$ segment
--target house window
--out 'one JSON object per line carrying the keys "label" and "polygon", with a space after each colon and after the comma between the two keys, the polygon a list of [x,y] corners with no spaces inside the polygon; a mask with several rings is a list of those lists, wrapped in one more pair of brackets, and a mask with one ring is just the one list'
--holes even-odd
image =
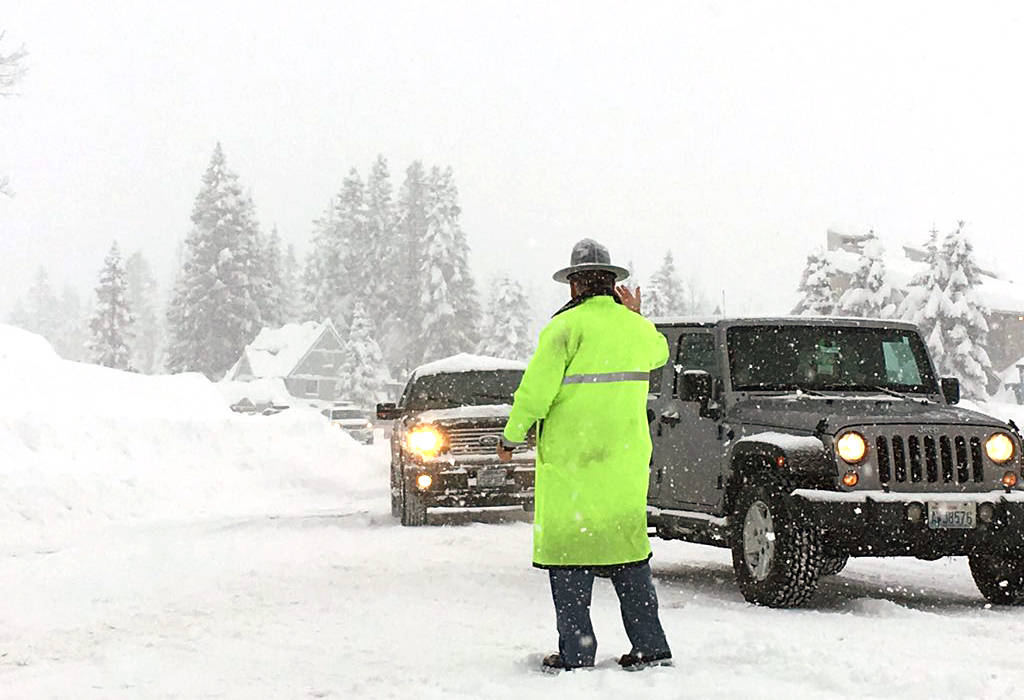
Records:
{"label": "house window", "polygon": [[306,395],[318,395],[318,381],[314,379],[306,380]]}

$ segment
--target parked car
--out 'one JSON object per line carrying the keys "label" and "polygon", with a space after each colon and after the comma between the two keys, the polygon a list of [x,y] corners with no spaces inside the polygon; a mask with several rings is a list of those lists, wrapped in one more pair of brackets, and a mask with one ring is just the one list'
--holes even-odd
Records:
{"label": "parked car", "polygon": [[810,598],[820,577],[840,572],[850,556],[912,556],[928,560],[967,555],[971,573],[983,597],[995,604],[1024,602],[1024,493],[1021,486],[1021,436],[1016,425],[959,406],[959,381],[939,377],[916,326],[905,323],[861,320],[785,318],[663,322],[656,324],[670,344],[671,362],[652,374],[648,414],[654,446],[649,491],[649,521],[659,536],[731,548],[735,575],[743,595],[749,602],[780,607],[800,605]]}
{"label": "parked car", "polygon": [[525,369],[524,363],[495,358],[462,354],[422,366],[413,372],[397,405],[390,403],[377,405],[378,420],[395,420],[391,441],[391,467],[390,474],[392,513],[406,526],[425,525],[428,508],[448,507],[533,506],[535,450],[530,445],[517,449],[510,463],[501,463],[495,452],[509,414],[513,397]]}
{"label": "parked car", "polygon": [[355,439],[367,445],[374,443],[374,425],[371,417],[373,413],[368,409],[361,408],[354,406],[337,406],[324,409],[320,412],[331,421],[334,426],[345,431]]}

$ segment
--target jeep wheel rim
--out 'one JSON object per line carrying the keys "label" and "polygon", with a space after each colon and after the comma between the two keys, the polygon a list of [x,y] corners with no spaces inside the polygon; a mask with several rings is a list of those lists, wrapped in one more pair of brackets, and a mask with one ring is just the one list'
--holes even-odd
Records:
{"label": "jeep wheel rim", "polygon": [[759,500],[751,504],[745,517],[743,529],[743,544],[746,566],[755,580],[760,581],[767,579],[774,553],[774,544],[775,538],[771,513],[767,505]]}

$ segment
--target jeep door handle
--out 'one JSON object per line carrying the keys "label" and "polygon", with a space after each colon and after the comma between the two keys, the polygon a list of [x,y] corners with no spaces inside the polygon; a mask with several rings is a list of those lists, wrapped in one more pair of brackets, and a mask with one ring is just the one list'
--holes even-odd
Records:
{"label": "jeep door handle", "polygon": [[677,425],[680,421],[678,414],[672,413],[673,414],[666,413],[662,413],[659,417],[659,421],[664,424],[671,426]]}

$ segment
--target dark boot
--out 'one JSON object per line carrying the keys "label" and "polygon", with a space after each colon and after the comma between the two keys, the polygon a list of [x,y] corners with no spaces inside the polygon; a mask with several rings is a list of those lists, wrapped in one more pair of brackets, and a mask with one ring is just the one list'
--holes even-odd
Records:
{"label": "dark boot", "polygon": [[623,669],[629,671],[637,671],[656,666],[673,666],[671,653],[666,652],[645,657],[643,654],[635,654],[631,653],[621,656],[618,662]]}

